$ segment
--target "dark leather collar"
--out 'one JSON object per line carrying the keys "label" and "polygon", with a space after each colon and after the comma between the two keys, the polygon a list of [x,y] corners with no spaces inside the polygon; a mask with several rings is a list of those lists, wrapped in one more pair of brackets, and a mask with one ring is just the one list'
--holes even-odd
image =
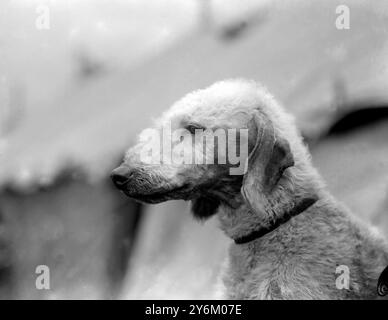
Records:
{"label": "dark leather collar", "polygon": [[268,226],[252,232],[244,236],[234,239],[235,244],[244,244],[260,238],[265,235],[271,232],[280,226],[288,221],[293,217],[300,214],[305,211],[317,202],[318,196],[314,198],[306,198],[301,201],[295,205],[292,209],[284,214],[282,218],[277,220]]}

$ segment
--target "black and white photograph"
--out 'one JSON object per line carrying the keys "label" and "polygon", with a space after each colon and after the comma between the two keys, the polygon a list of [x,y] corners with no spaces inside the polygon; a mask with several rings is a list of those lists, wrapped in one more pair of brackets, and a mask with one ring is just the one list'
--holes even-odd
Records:
{"label": "black and white photograph", "polygon": [[[139,314],[150,320],[164,315],[171,319],[194,315],[209,318],[221,315],[243,319],[248,314],[246,300],[388,300],[388,0],[1,0],[0,5],[0,300],[136,300]],[[249,302],[249,308],[260,309],[260,302]]]}

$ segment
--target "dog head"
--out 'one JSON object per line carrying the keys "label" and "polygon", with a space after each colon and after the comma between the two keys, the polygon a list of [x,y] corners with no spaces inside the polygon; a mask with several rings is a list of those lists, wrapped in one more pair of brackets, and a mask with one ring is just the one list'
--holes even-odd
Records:
{"label": "dog head", "polygon": [[213,215],[221,203],[233,207],[237,207],[247,202],[253,211],[261,213],[281,198],[279,191],[291,188],[290,180],[285,173],[288,168],[294,166],[295,162],[288,138],[299,139],[290,119],[278,106],[271,96],[262,88],[252,82],[237,80],[231,80],[214,84],[208,88],[190,93],[171,107],[156,123],[155,127],[144,130],[140,135],[138,143],[127,152],[122,165],[112,171],[112,178],[116,186],[131,198],[148,203],[157,203],[173,199],[191,200],[193,215],[203,218]]}

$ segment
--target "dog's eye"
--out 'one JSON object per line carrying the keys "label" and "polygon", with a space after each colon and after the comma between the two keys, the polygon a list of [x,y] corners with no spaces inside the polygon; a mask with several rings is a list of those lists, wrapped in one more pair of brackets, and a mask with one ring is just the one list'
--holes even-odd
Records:
{"label": "dog's eye", "polygon": [[202,126],[197,124],[190,124],[186,126],[185,125],[185,129],[189,131],[191,134],[195,134],[196,133],[195,130],[204,130],[206,129]]}

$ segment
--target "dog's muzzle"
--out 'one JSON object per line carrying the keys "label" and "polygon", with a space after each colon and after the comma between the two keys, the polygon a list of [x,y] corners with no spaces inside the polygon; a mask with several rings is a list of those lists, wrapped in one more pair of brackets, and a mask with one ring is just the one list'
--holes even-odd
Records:
{"label": "dog's muzzle", "polygon": [[194,196],[191,185],[187,183],[180,185],[171,184],[160,179],[152,180],[151,177],[142,170],[125,165],[127,164],[123,164],[111,172],[111,178],[115,186],[127,196],[135,200],[145,203],[158,203],[174,199],[182,199],[187,200]]}

